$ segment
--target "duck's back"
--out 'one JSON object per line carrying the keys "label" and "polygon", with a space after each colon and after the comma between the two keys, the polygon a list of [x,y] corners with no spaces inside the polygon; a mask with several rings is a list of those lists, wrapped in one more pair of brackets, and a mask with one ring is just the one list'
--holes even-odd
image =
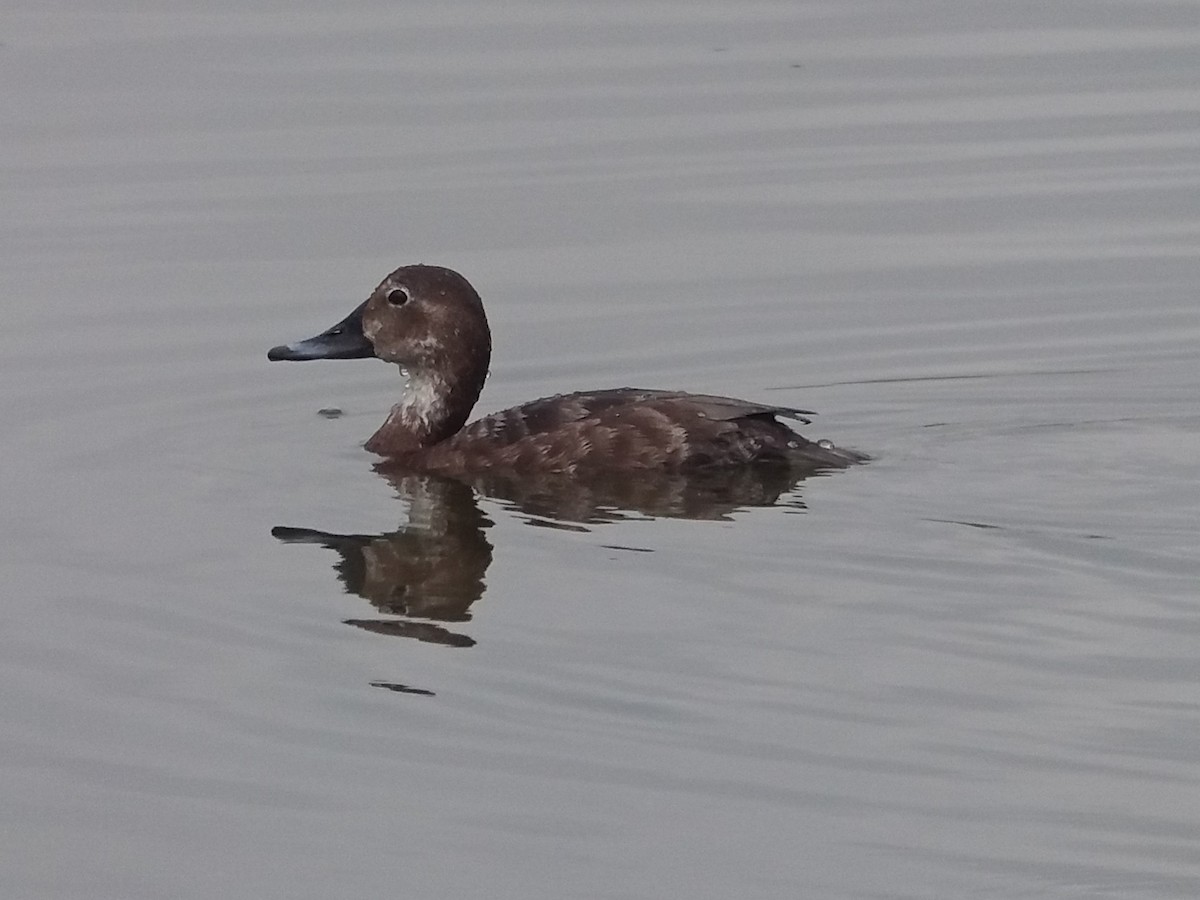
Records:
{"label": "duck's back", "polygon": [[566,471],[580,469],[684,469],[759,463],[802,464],[814,467],[844,467],[862,460],[858,455],[810,442],[776,419],[783,416],[807,422],[804,410],[748,402],[731,398],[678,392],[624,388],[543,398],[481,418],[444,441],[420,453],[419,466],[433,471],[464,472],[498,469],[521,471]]}

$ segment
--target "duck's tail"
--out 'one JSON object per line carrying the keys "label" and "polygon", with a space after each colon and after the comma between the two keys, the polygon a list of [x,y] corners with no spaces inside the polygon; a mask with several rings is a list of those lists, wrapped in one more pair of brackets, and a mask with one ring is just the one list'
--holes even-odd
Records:
{"label": "duck's tail", "polygon": [[789,459],[793,466],[808,468],[844,468],[868,462],[870,458],[867,454],[848,448],[835,446],[831,441],[825,440],[811,441],[800,437],[795,446],[789,448]]}

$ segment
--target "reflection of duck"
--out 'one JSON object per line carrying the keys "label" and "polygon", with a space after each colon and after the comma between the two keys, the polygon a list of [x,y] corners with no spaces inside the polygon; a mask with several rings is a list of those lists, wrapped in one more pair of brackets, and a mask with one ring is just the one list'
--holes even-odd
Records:
{"label": "reflection of duck", "polygon": [[[570,523],[595,524],[637,516],[706,520],[725,519],[741,508],[775,506],[784,493],[794,490],[804,475],[782,466],[744,466],[682,471],[649,470],[628,472],[588,471],[517,474],[501,472],[484,473],[464,479],[482,495],[496,499],[546,525],[547,520]],[[394,485],[407,476],[383,462],[378,468]],[[803,502],[795,495],[787,497],[786,505],[803,509]]]}
{"label": "reflection of duck", "polygon": [[[344,619],[345,623],[375,634],[402,637],[456,648],[474,647],[476,639],[444,623],[466,623],[472,619],[471,606],[482,597],[494,550],[485,533],[493,524],[480,508],[476,490],[530,516],[530,523],[586,531],[586,526],[638,515],[698,519],[722,519],[741,508],[775,506],[784,492],[793,492],[804,476],[784,467],[750,466],[696,471],[546,473],[515,476],[492,472],[464,480],[431,474],[403,473],[393,466],[382,472],[408,507],[408,523],[394,532],[374,535],[332,533],[305,528],[275,527],[271,534],[285,543],[313,543],[335,550],[340,558],[335,567],[347,592],[368,600],[380,616]],[[432,694],[427,690],[391,681],[375,681],[372,685],[403,693]],[[795,510],[805,506],[794,492],[784,502]],[[618,549],[647,551],[651,548],[626,546]]]}
{"label": "reflection of duck", "polygon": [[806,422],[807,411],[714,396],[625,388],[544,398],[485,417],[464,428],[487,375],[491,350],[490,333],[481,300],[471,285],[459,273],[440,267],[417,265],[397,269],[346,319],[314,338],[274,348],[267,355],[272,361],[376,357],[399,365],[409,380],[404,398],[366,444],[367,449],[391,458],[406,470],[460,475],[483,472],[576,472],[605,469],[624,471],[640,469],[681,470],[727,467],[763,462],[813,468],[842,468],[866,459],[860,454],[804,439],[777,419],[784,416]]}
{"label": "reflection of duck", "polygon": [[[698,519],[722,519],[741,508],[774,506],[784,492],[793,491],[802,477],[787,468],[753,466],[697,471],[590,472],[581,474],[547,473],[519,477],[490,473],[463,480],[430,474],[402,473],[393,467],[383,472],[409,510],[408,523],[392,533],[373,535],[331,533],[308,528],[276,527],[271,533],[285,543],[313,543],[335,550],[341,557],[335,566],[347,592],[368,600],[381,616],[347,619],[345,623],[379,634],[404,637],[455,647],[472,647],[476,640],[443,624],[470,622],[472,604],[482,597],[494,550],[485,533],[493,524],[480,508],[476,491],[529,515],[533,524],[568,522],[573,530],[634,515]],[[803,503],[793,494],[786,499],[789,506],[803,509]]]}

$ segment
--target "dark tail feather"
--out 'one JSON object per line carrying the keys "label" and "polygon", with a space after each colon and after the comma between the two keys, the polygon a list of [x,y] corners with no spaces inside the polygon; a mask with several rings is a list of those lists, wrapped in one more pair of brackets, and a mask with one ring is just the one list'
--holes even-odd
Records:
{"label": "dark tail feather", "polygon": [[845,468],[869,461],[870,457],[863,453],[847,448],[834,446],[831,441],[823,440],[815,442],[801,438],[797,446],[790,449],[789,458],[793,465],[811,468]]}

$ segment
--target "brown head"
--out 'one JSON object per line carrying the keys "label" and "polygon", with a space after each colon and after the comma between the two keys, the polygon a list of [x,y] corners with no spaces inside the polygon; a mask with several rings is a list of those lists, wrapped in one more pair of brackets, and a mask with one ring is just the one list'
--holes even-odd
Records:
{"label": "brown head", "polygon": [[374,357],[399,365],[409,382],[403,401],[395,406],[385,425],[367,442],[367,449],[387,455],[398,455],[433,445],[458,431],[465,423],[486,379],[491,353],[490,333],[480,297],[467,280],[455,271],[438,266],[415,265],[399,268],[382,281],[369,298],[345,319],[316,337],[271,349],[267,355],[270,360],[340,359]]}

